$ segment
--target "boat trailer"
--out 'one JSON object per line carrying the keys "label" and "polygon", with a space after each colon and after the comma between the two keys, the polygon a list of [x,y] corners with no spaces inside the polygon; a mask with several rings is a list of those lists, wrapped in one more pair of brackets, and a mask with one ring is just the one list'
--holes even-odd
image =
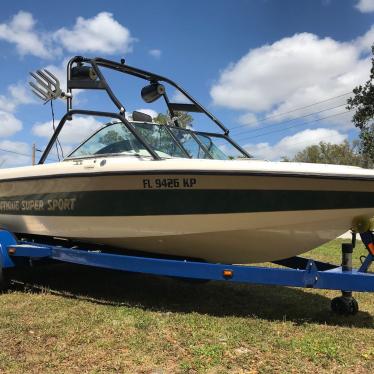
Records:
{"label": "boat trailer", "polygon": [[352,243],[342,243],[342,262],[341,266],[299,257],[295,257],[274,262],[285,267],[267,267],[221,264],[216,264],[190,260],[158,258],[109,253],[92,248],[79,249],[72,247],[36,243],[31,241],[19,240],[10,232],[0,228],[0,290],[6,290],[10,283],[8,273],[11,268],[16,268],[19,260],[27,261],[31,266],[34,261],[46,259],[69,263],[130,272],[134,272],[196,280],[207,281],[211,280],[244,283],[296,287],[335,290],[341,291],[342,295],[333,299],[331,305],[333,312],[342,315],[355,315],[358,311],[358,302],[352,297],[352,292],[374,292],[374,273],[367,271],[374,260],[374,236],[370,231],[360,235],[369,253],[362,261],[360,268],[352,269],[352,254],[356,239],[356,234],[352,234]]}

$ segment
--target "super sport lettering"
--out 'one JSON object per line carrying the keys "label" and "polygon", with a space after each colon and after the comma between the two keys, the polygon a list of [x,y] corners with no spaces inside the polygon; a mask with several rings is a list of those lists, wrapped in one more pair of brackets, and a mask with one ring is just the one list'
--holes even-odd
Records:
{"label": "super sport lettering", "polygon": [[74,211],[76,203],[76,198],[60,198],[58,199],[34,199],[12,200],[0,200],[0,212],[25,212],[56,211]]}

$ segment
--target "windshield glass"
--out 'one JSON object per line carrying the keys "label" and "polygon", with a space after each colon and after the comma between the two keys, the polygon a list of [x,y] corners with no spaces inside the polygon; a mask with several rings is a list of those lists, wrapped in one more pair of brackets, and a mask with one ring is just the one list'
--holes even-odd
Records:
{"label": "windshield glass", "polygon": [[133,123],[136,129],[147,143],[161,156],[166,157],[181,157],[187,158],[187,155],[180,146],[177,141],[174,140],[173,137],[167,129],[165,125],[161,125],[150,123]]}
{"label": "windshield glass", "polygon": [[[205,146],[207,150],[214,159],[226,160],[230,158],[213,142],[212,136],[210,136],[200,134],[195,135],[197,136],[201,143]],[[229,143],[226,140],[225,143]]]}
{"label": "windshield glass", "polygon": [[197,159],[206,158],[211,158],[203,148],[202,149],[201,143],[197,142],[194,137],[191,133],[191,132],[180,128],[170,127],[170,129],[175,137],[182,145],[186,151],[187,151],[191,158],[199,158]]}
{"label": "windshield glass", "polygon": [[[131,132],[121,123],[108,124],[108,125],[97,132],[70,154],[69,158],[80,158],[88,156],[111,154],[133,155],[144,156],[151,156],[145,148],[143,144],[137,140]],[[143,138],[160,157],[188,157],[181,147],[173,138],[164,126],[148,123],[132,123]]]}
{"label": "windshield glass", "polygon": [[115,123],[113,124],[109,124],[94,134],[68,156],[71,158],[79,158],[89,156],[107,154],[122,154],[133,155],[137,154],[140,155],[150,156],[149,152],[144,147],[131,133],[122,123]]}
{"label": "windshield glass", "polygon": [[[160,157],[169,158],[179,157],[180,158],[191,158],[206,159],[210,158],[223,160],[229,158],[222,150],[215,145],[211,136],[194,133],[188,130],[172,127],[165,128],[168,125],[162,125],[151,123],[132,122],[132,124],[146,142]],[[91,157],[97,155],[106,155],[111,154],[126,155],[151,156],[142,143],[138,141],[122,122],[108,124],[98,131],[89,138],[70,154],[68,158],[76,158]]]}

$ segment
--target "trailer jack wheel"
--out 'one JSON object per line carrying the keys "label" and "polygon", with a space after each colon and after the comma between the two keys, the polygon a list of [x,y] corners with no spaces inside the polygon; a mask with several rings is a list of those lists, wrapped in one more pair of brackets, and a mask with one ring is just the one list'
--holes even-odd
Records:
{"label": "trailer jack wheel", "polygon": [[359,309],[358,304],[355,298],[351,297],[342,296],[334,298],[331,302],[331,308],[334,313],[341,315],[356,315]]}
{"label": "trailer jack wheel", "polygon": [[9,283],[7,278],[5,274],[4,275],[4,270],[1,265],[0,268],[0,293],[5,292],[8,288]]}

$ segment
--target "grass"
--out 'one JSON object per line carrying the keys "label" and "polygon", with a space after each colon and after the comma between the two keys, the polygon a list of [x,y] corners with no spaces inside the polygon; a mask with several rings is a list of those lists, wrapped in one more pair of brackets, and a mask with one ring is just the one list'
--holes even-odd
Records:
{"label": "grass", "polygon": [[[217,282],[195,285],[171,279],[137,274],[114,272],[63,264],[54,264],[49,266],[36,268],[14,276],[17,282],[9,293],[0,295],[0,373],[229,373],[305,373],[309,372],[330,373],[374,373],[374,298],[372,294],[355,294],[360,306],[360,312],[355,317],[337,317],[329,311],[330,299],[339,294],[334,291],[323,291],[253,285],[239,285]],[[325,261],[340,262],[339,242],[335,241],[312,251],[310,257]],[[359,254],[365,254],[364,250],[360,245],[355,252],[355,262],[357,266]]]}

